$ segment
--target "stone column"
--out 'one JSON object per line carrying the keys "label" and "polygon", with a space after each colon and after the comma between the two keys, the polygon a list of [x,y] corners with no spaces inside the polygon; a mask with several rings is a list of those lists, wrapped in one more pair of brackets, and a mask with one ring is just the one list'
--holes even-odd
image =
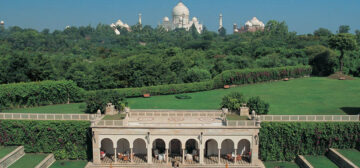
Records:
{"label": "stone column", "polygon": [[185,156],[185,149],[182,149],[182,164],[185,164],[185,158],[184,160]]}
{"label": "stone column", "polygon": [[218,149],[218,164],[222,163],[221,162],[220,160],[221,156],[221,152],[220,154],[221,150],[222,149]]}
{"label": "stone column", "polygon": [[116,162],[117,158],[117,148],[114,148],[114,162]]}
{"label": "stone column", "polygon": [[199,153],[199,162],[200,164],[204,164],[204,160],[205,150],[202,148],[200,148],[199,151],[198,155]]}
{"label": "stone column", "polygon": [[258,132],[260,131],[256,131],[256,132],[253,136],[253,142],[251,144],[251,150],[250,148],[251,156],[251,164],[254,164],[258,159],[259,145],[259,141]]}
{"label": "stone column", "polygon": [[166,154],[165,158],[166,160],[166,164],[168,164],[169,158],[169,152],[167,148],[166,150]]}
{"label": "stone column", "polygon": [[237,161],[237,149],[235,149],[234,156],[235,154],[234,163],[235,165]]}
{"label": "stone column", "polygon": [[100,141],[98,133],[95,131],[93,131],[92,143],[93,149],[93,160],[94,164],[101,164],[100,155],[100,144],[99,140]]}
{"label": "stone column", "polygon": [[147,152],[147,162],[148,164],[152,164],[152,143],[148,143]]}
{"label": "stone column", "polygon": [[134,161],[133,152],[133,148],[130,148],[130,159],[133,164]]}

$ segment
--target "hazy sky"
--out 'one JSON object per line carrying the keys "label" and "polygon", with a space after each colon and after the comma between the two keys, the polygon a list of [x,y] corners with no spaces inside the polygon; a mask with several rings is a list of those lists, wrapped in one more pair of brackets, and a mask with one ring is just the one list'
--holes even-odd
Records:
{"label": "hazy sky", "polygon": [[[265,23],[270,20],[286,21],[291,31],[295,31],[300,34],[311,33],[316,29],[320,27],[324,27],[329,29],[334,32],[337,30],[338,26],[343,24],[350,25],[352,33],[356,29],[360,29],[360,0],[183,0],[190,10],[190,17],[196,16],[210,30],[217,30],[219,22],[219,13],[222,13],[224,17],[224,25],[228,32],[232,32],[232,26],[234,22],[241,26],[248,20],[255,16]],[[171,12],[173,8],[178,2],[178,0],[0,0],[0,20],[4,20],[7,26],[19,26],[25,28],[34,28],[40,30],[45,28],[56,29],[64,29],[67,25],[76,26],[82,26],[91,25],[95,26],[99,23],[109,24],[115,22],[118,18],[130,25],[137,24],[138,13],[143,13],[143,24],[155,26],[161,21],[164,16],[171,18]]]}

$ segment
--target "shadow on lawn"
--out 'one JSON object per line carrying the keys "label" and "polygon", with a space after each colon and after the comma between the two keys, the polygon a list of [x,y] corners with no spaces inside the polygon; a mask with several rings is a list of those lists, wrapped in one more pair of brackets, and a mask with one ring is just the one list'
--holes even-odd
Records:
{"label": "shadow on lawn", "polygon": [[356,115],[360,114],[360,107],[341,107],[340,109],[349,115]]}

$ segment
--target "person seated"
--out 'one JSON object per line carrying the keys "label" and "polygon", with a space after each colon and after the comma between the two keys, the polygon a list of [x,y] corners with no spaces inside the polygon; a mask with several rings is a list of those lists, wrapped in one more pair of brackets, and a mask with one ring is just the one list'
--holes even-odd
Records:
{"label": "person seated", "polygon": [[122,153],[118,153],[118,155],[117,153],[118,159],[123,159],[123,154]]}
{"label": "person seated", "polygon": [[237,158],[237,161],[241,161],[242,160],[242,156],[238,154],[236,158]]}
{"label": "person seated", "polygon": [[106,153],[104,151],[100,151],[100,157],[102,161],[105,157],[106,155]]}
{"label": "person seated", "polygon": [[155,151],[154,149],[154,156],[157,160],[158,159],[159,153],[160,152],[156,149]]}

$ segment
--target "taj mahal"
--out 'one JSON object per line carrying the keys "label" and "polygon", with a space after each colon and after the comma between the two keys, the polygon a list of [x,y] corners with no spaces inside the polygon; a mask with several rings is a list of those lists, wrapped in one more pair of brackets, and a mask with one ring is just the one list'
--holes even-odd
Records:
{"label": "taj mahal", "polygon": [[[190,11],[188,7],[182,2],[181,1],[173,8],[172,13],[172,19],[171,19],[167,16],[165,16],[162,20],[162,21],[158,26],[163,28],[167,31],[176,30],[174,29],[182,28],[188,31],[189,31],[193,25],[196,29],[198,33],[202,33],[204,28],[203,24],[200,22],[198,18],[194,16],[191,20],[190,17]],[[265,25],[262,21],[258,20],[255,16],[253,19],[248,21],[240,28],[239,29],[235,23],[234,25],[233,32],[236,33],[254,32],[259,31],[264,31]],[[119,19],[114,24],[113,22],[110,26],[113,28],[116,35],[120,35],[120,32],[119,28],[123,28],[129,31],[131,31],[131,27],[126,23],[125,23]],[[223,27],[223,16],[221,13],[219,16],[219,26],[218,30],[222,29]],[[142,26],[142,15],[143,14],[139,13],[139,17],[138,24]]]}

